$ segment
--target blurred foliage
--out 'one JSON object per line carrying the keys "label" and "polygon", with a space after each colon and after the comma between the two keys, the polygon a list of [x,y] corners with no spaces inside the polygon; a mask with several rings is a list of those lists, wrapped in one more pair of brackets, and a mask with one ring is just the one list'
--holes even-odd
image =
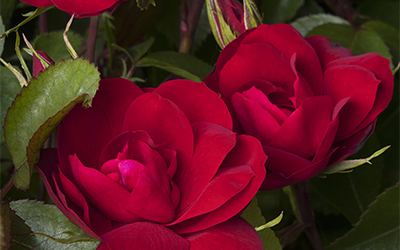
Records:
{"label": "blurred foliage", "polygon": [[[182,77],[196,77],[201,81],[217,60],[220,50],[211,33],[204,9],[201,15],[194,41],[190,59],[173,64],[173,62],[163,61],[157,55],[177,51],[180,43],[180,0],[156,0],[156,6],[150,5],[147,10],[140,10],[134,0],[129,0],[120,5],[111,15],[101,18],[96,46],[96,64],[103,77],[123,77],[145,80],[137,83],[142,87],[157,86],[166,80]],[[323,242],[326,247],[339,238],[346,236],[332,245],[330,249],[344,249],[340,242],[356,242],[351,235],[357,233],[366,221],[381,221],[379,216],[391,216],[381,209],[387,207],[395,209],[392,213],[398,212],[399,197],[393,190],[398,190],[398,186],[388,190],[399,182],[399,72],[395,76],[395,88],[393,98],[388,108],[379,116],[374,133],[369,139],[361,151],[350,158],[365,158],[384,146],[391,145],[390,149],[381,156],[372,160],[372,165],[365,165],[356,169],[352,173],[328,175],[325,179],[317,178],[310,180],[311,193],[316,221]],[[255,0],[263,17],[263,22],[270,24],[280,22],[290,23],[300,30],[304,36],[323,35],[358,54],[376,52],[391,60],[393,68],[399,63],[399,0],[346,0],[342,1],[322,0]],[[70,16],[54,7],[46,13],[48,26],[46,34],[40,34],[38,18],[21,27],[19,33],[24,33],[30,42],[37,48],[46,51],[49,40],[60,45],[56,51],[47,51],[55,61],[69,56],[61,49],[60,30],[64,30]],[[276,226],[272,228],[281,237],[288,226],[296,230],[295,220],[287,194],[280,190],[261,191],[257,194],[258,204],[267,222],[273,219],[284,210],[283,220]],[[16,0],[0,0],[0,14],[6,30],[18,24],[26,18],[21,15],[35,9]],[[0,70],[2,126],[4,116],[14,97],[19,91],[18,81],[1,66]],[[36,199],[50,201],[44,193],[44,188],[37,173],[33,173],[30,187],[26,192],[12,188],[4,199]],[[89,19],[74,19],[69,36],[80,56],[85,56]],[[1,188],[7,183],[13,171],[11,158],[6,148],[2,137],[0,150],[1,166]],[[15,33],[6,37],[1,57],[13,65],[20,65],[14,49]],[[284,240],[289,243],[284,249],[311,249],[306,237],[299,229],[299,237]],[[140,53],[133,63],[129,55],[137,45],[149,39],[154,36],[154,43]],[[22,54],[30,68],[32,60],[30,56],[22,50]],[[383,249],[380,244],[371,244],[369,249]],[[182,75],[182,64],[187,68]]]}

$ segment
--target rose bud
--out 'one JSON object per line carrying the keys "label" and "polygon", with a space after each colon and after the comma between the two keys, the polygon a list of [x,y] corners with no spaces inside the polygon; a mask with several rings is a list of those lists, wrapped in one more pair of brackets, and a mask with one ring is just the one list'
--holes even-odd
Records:
{"label": "rose bud", "polygon": [[248,31],[233,41],[220,53],[215,70],[204,81],[210,88],[219,93],[229,108],[234,120],[234,131],[253,136],[259,139],[268,158],[266,163],[267,175],[262,186],[264,190],[279,188],[306,180],[317,175],[327,167],[357,152],[373,132],[377,116],[388,106],[393,93],[393,78],[390,67],[390,61],[374,53],[354,56],[351,51],[333,43],[325,37],[315,36],[304,38],[292,26],[286,24],[262,25],[255,29]]}
{"label": "rose bud", "polygon": [[103,0],[99,1],[81,0],[21,0],[21,1],[33,6],[38,7],[48,7],[54,5],[59,9],[66,12],[79,18],[94,16],[97,16],[107,11],[112,11],[120,4],[127,0]]}
{"label": "rose bud", "polygon": [[[46,68],[42,61],[33,53],[33,77],[37,77],[38,73],[45,70]],[[54,62],[47,54],[42,51],[38,51],[37,49],[36,53],[48,64],[54,64]]]}
{"label": "rose bud", "polygon": [[77,105],[68,113],[58,129],[57,149],[43,150],[37,165],[51,199],[66,216],[90,235],[102,241],[98,249],[250,249],[263,249],[262,242],[253,227],[239,215],[256,193],[264,180],[266,156],[258,139],[247,135],[236,135],[232,130],[232,119],[226,106],[219,96],[201,83],[184,80],[169,81],[150,92],[144,92],[131,81],[116,78],[101,80],[91,108],[87,108]]}
{"label": "rose bud", "polygon": [[214,36],[220,47],[223,48],[238,36],[247,30],[256,27],[261,24],[261,17],[255,4],[252,0],[244,0],[244,6],[238,0],[207,0],[207,10],[209,22]]}

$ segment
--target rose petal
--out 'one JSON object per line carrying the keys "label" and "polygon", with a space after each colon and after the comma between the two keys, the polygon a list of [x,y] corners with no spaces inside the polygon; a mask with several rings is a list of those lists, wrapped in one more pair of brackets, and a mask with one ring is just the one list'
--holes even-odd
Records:
{"label": "rose petal", "polygon": [[388,105],[390,101],[393,94],[394,82],[393,76],[390,69],[390,61],[387,59],[382,57],[375,53],[369,53],[363,55],[348,57],[333,61],[329,65],[329,67],[337,66],[342,65],[358,65],[367,69],[374,73],[377,79],[381,81],[376,92],[376,97],[373,106],[368,115],[364,120],[355,130],[357,131],[369,125]]}
{"label": "rose petal", "polygon": [[[299,32],[290,25],[281,23],[277,24],[271,25],[262,24],[250,34],[244,38],[242,44],[247,44],[251,45],[261,41],[269,44],[282,53],[288,60],[296,53],[296,67],[299,72],[306,80],[310,86],[315,96],[316,95],[321,95],[323,89],[321,83],[323,79],[322,71],[318,56],[314,49],[303,37]],[[262,60],[272,60],[271,64],[278,62],[270,58]],[[254,58],[249,55],[247,58]],[[258,65],[257,68],[264,68]],[[278,75],[278,77],[282,77],[282,75]],[[239,51],[242,49],[240,46]]]}
{"label": "rose petal", "polygon": [[175,179],[179,187],[181,187],[181,200],[177,210],[178,212],[186,208],[189,204],[193,202],[209,183],[212,179],[225,158],[235,145],[236,143],[236,135],[230,130],[224,127],[212,123],[204,122],[196,122],[192,127],[195,138],[195,148],[192,162],[180,179]]}
{"label": "rose petal", "polygon": [[316,96],[303,101],[301,106],[290,115],[282,125],[278,132],[274,134],[273,138],[269,144],[263,144],[278,148],[292,153],[307,159],[309,159],[314,156],[321,144],[321,142],[325,135],[329,123],[331,123],[333,106],[332,99],[328,96]]}
{"label": "rose petal", "polygon": [[[134,101],[126,114],[123,129],[126,131],[135,131],[142,130],[147,132],[156,144],[162,144],[164,147],[176,150],[177,154],[178,165],[182,166],[188,166],[193,153],[193,133],[189,122],[182,110],[170,101],[154,93],[145,93]],[[177,170],[178,177],[186,170],[182,167]]]}
{"label": "rose petal", "polygon": [[[111,220],[107,218],[94,207],[90,203],[89,205],[87,201],[78,188],[60,171],[60,185],[57,184],[57,186],[62,186],[65,193],[61,193],[61,189],[57,187],[58,194],[64,201],[64,205],[66,202],[68,197],[73,203],[77,205],[77,208],[73,209],[75,211],[83,211],[83,215],[81,217],[90,228],[98,235],[100,235],[112,230],[113,229]],[[72,208],[72,204],[70,202],[68,207]]]}
{"label": "rose petal", "polygon": [[260,238],[257,233],[254,229],[249,223],[239,216],[236,216],[231,219],[225,222],[212,227],[202,231],[190,234],[181,235],[185,238],[190,242],[190,250],[219,249],[239,250],[248,249],[255,250],[259,249],[260,250],[264,249],[263,244]]}
{"label": "rose petal", "polygon": [[33,6],[38,7],[48,7],[53,5],[52,1],[50,0],[21,0],[21,1]]}
{"label": "rose petal", "polygon": [[75,14],[75,17],[84,17],[89,16],[98,15],[105,11],[112,10],[122,2],[127,0],[105,0],[87,1],[89,0],[83,1],[75,1],[55,0],[51,0],[59,9],[67,12],[71,14]]}
{"label": "rose petal", "polygon": [[261,190],[270,190],[280,188],[300,182],[308,179],[313,177],[322,171],[326,167],[331,156],[333,152],[333,150],[328,154],[321,160],[317,162],[313,163],[309,161],[294,154],[272,147],[267,146],[263,146],[264,151],[268,156],[266,166],[271,172],[267,173],[267,175],[260,189]]}
{"label": "rose petal", "polygon": [[199,83],[186,80],[172,80],[174,81],[169,81],[159,86],[154,92],[170,100],[181,108],[182,112],[183,111],[191,124],[200,121],[210,122],[221,125],[229,129],[232,129],[232,120],[229,114],[229,112],[226,106],[219,96],[208,88],[204,83]]}
{"label": "rose petal", "polygon": [[325,83],[327,94],[332,97],[333,101],[336,103],[345,98],[350,97],[350,98],[339,113],[340,121],[338,132],[336,137],[336,141],[340,140],[352,134],[356,127],[358,127],[368,116],[370,117],[367,122],[369,123],[376,118],[369,115],[374,105],[376,99],[376,95],[380,82],[371,71],[359,66],[346,65],[344,66],[334,66],[329,68],[325,73]]}
{"label": "rose petal", "polygon": [[148,222],[136,222],[134,223],[128,224],[115,230],[100,236],[102,237],[102,241],[96,250],[112,250],[116,249],[123,250],[140,249],[153,250],[157,250],[161,249],[166,250],[190,250],[190,244],[188,241],[171,230],[159,224]]}
{"label": "rose petal", "polygon": [[248,34],[254,31],[256,29],[252,29],[248,30],[243,34],[232,41],[222,50],[219,56],[213,72],[207,76],[204,80],[204,82],[209,88],[218,93],[220,92],[219,87],[219,78],[221,69],[223,68],[227,61],[231,60],[232,57],[236,52],[242,41],[246,36]]}
{"label": "rose petal", "polygon": [[73,173],[78,187],[88,200],[106,216],[111,219],[122,222],[130,223],[140,219],[139,215],[133,213],[131,208],[128,205],[130,193],[118,183],[101,173],[95,169],[85,167],[79,160],[76,155],[70,157],[71,167]]}
{"label": "rose petal", "polygon": [[57,166],[58,164],[57,150],[53,148],[41,150],[40,158],[37,164],[37,169],[42,178],[46,188],[47,192],[51,199],[64,215],[71,221],[83,229],[87,233],[96,239],[100,239],[100,237],[79,217],[73,210],[69,208],[67,203],[62,200],[58,195],[57,183],[59,180],[58,175],[59,171]]}
{"label": "rose petal", "polygon": [[99,86],[99,89],[93,101],[94,102],[93,106],[97,106],[104,114],[108,122],[110,129],[112,137],[119,135],[122,131],[123,122],[125,117],[125,114],[128,109],[133,101],[138,97],[144,93],[137,85],[130,81],[122,78],[114,78],[110,79],[102,79]]}
{"label": "rose petal", "polygon": [[[227,156],[216,176],[204,190],[197,200],[195,205],[188,207],[184,214],[174,222],[172,224],[183,221],[172,228],[179,233],[189,233],[208,228],[228,219],[237,214],[249,203],[256,193],[265,177],[265,169],[264,165],[267,157],[263,152],[259,141],[252,136],[241,135],[237,137],[237,142],[234,149]],[[193,217],[197,214],[203,214],[186,221],[183,219]],[[206,209],[213,212],[205,214]],[[212,199],[212,203],[206,201]],[[218,196],[221,199],[214,198]],[[227,201],[228,197],[232,197]]]}
{"label": "rose petal", "polygon": [[175,217],[175,207],[171,198],[171,192],[169,178],[166,172],[167,171],[167,167],[163,159],[160,157],[148,164],[144,170],[139,174],[136,186],[131,192],[128,203],[126,204],[129,211],[140,216],[143,219],[160,223],[168,223]]}
{"label": "rose petal", "polygon": [[251,80],[260,79],[266,80],[272,83],[276,86],[284,89],[287,91],[292,91],[293,89],[292,83],[296,80],[291,68],[289,59],[285,58],[280,51],[277,50],[268,43],[260,42],[249,44],[242,44],[236,54],[224,66],[220,73],[220,84],[219,86],[222,99],[229,105],[231,96],[235,92],[245,83]]}
{"label": "rose petal", "polygon": [[[245,134],[251,135],[257,138],[264,144],[269,143],[273,136],[279,129],[280,125],[273,115],[277,115],[280,122],[282,117],[284,114],[279,110],[280,111],[274,112],[276,111],[272,106],[273,106],[261,92],[261,96],[254,89],[250,92],[246,92],[242,94],[236,92],[232,97],[232,107],[234,108],[235,114]],[[278,114],[283,114],[283,115],[278,117]],[[272,111],[272,115],[270,112],[267,111]],[[266,110],[267,107],[270,110]]]}

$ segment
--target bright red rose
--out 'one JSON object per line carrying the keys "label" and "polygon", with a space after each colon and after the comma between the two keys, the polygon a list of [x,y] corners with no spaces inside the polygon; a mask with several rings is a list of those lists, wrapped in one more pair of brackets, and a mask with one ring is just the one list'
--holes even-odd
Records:
{"label": "bright red rose", "polygon": [[291,25],[281,24],[262,25],[241,35],[224,49],[219,56],[214,72],[205,79],[205,83],[215,91],[219,93],[230,109],[234,123],[234,130],[243,134],[253,135],[261,141],[265,152],[269,157],[266,163],[267,175],[261,189],[265,190],[279,188],[306,180],[318,174],[326,167],[358,151],[373,131],[377,115],[384,110],[390,101],[393,91],[393,78],[388,60],[375,53],[353,56],[351,51],[333,43],[327,38],[319,36],[304,38]]}
{"label": "bright red rose", "polygon": [[266,158],[259,141],[253,137],[232,133],[232,119],[226,106],[216,93],[207,88],[204,84],[183,80],[168,81],[151,92],[145,93],[133,83],[124,79],[107,79],[101,81],[91,108],[84,108],[78,105],[67,115],[58,129],[58,149],[43,150],[37,166],[51,198],[60,210],[72,221],[92,236],[103,241],[97,249],[263,249],[262,243],[255,230],[239,215],[259,189],[266,174],[264,165]]}
{"label": "bright red rose", "polygon": [[66,12],[70,14],[75,14],[75,17],[81,18],[86,17],[93,16],[97,16],[107,11],[112,11],[120,4],[127,0],[97,0],[93,1],[87,0],[21,0],[21,1],[36,7],[48,7],[54,5],[59,9]]}

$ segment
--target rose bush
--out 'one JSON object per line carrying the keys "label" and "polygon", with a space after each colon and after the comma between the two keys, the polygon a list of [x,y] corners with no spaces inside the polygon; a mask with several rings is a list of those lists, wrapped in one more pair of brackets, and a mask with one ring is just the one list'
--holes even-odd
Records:
{"label": "rose bush", "polygon": [[75,14],[75,18],[76,17],[80,18],[92,16],[97,16],[107,11],[112,11],[120,4],[127,0],[98,0],[94,1],[86,0],[21,0],[21,1],[33,6],[38,7],[47,7],[55,5],[57,8],[70,14]]}
{"label": "rose bush", "polygon": [[97,249],[263,249],[262,243],[255,230],[239,215],[259,189],[265,176],[266,157],[258,140],[248,135],[236,135],[232,130],[232,119],[227,108],[219,96],[203,84],[181,79],[167,82],[156,89],[145,93],[133,83],[124,79],[107,79],[101,81],[91,108],[83,108],[80,104],[74,107],[58,128],[57,149],[43,149],[37,166],[51,198],[60,210],[72,221],[93,237],[102,241]]}
{"label": "rose bush", "polygon": [[308,179],[318,174],[326,167],[358,151],[373,131],[377,115],[384,110],[390,101],[393,91],[393,79],[389,61],[375,53],[354,56],[351,51],[333,43],[325,37],[315,36],[304,38],[291,25],[281,24],[262,25],[241,35],[224,49],[219,56],[214,72],[205,79],[205,83],[220,95],[230,109],[234,120],[234,130],[243,134],[253,135],[261,141],[264,151],[269,157],[266,164],[267,175],[261,189],[276,189]]}

